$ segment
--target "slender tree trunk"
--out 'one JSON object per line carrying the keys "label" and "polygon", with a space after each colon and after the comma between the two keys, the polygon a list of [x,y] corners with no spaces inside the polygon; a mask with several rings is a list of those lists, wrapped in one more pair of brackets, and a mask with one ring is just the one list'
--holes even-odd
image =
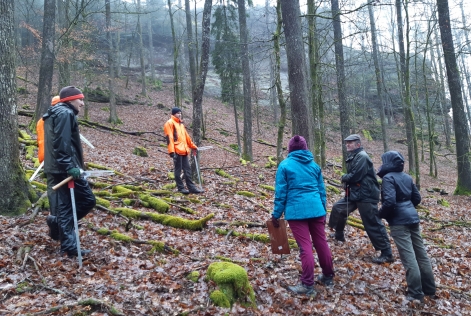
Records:
{"label": "slender tree trunk", "polygon": [[[236,131],[236,135],[238,147],[238,154],[240,158],[241,156],[241,151],[240,132],[238,121],[237,106],[238,105],[236,93],[236,89],[235,85],[232,84],[231,86],[232,92],[232,99],[234,114]],[[232,77],[231,79],[232,83],[234,79]],[[233,76],[232,72],[231,75],[232,76]]]}
{"label": "slender tree trunk", "polygon": [[304,44],[302,36],[302,32],[300,16],[300,8],[298,0],[281,0],[281,7],[286,43],[286,49],[288,64],[288,76],[290,92],[291,113],[292,125],[292,133],[303,136],[305,138],[310,150],[315,149],[314,137],[311,137],[310,111],[308,90],[307,83],[307,70],[305,56]]}
{"label": "slender tree trunk", "polygon": [[[342,39],[342,32],[338,0],[331,0],[332,14],[333,18],[334,40],[336,65],[338,98],[340,113],[341,137],[342,137],[341,142],[351,133],[351,126],[345,92],[345,80],[344,59]],[[343,162],[344,166],[347,156],[346,147],[342,145]]]}
{"label": "slender tree trunk", "polygon": [[248,33],[246,23],[246,17],[245,0],[238,0],[238,4],[240,39],[240,53],[242,66],[243,80],[244,111],[244,119],[243,142],[243,151],[242,155],[244,160],[252,161],[253,157],[252,148],[252,113],[251,94],[250,71],[248,49]]}
{"label": "slender tree trunk", "polygon": [[0,140],[0,183],[0,187],[2,191],[0,198],[0,215],[19,215],[25,213],[31,205],[28,194],[32,190],[27,181],[19,158],[18,121],[16,98],[15,46],[14,19],[14,1],[0,1],[0,23],[1,27],[0,36],[0,63],[1,67],[0,82]]}
{"label": "slender tree trunk", "polygon": [[111,9],[110,0],[105,0],[106,20],[106,35],[109,47],[108,48],[108,86],[110,97],[110,110],[109,123],[116,124],[120,122],[117,113],[116,100],[114,84],[115,77],[114,66],[114,57],[113,55],[114,51],[113,42],[113,38],[111,32]]}
{"label": "slender tree trunk", "polygon": [[148,28],[149,46],[149,50],[148,57],[149,55],[148,61],[150,68],[150,72],[151,80],[152,84],[155,84],[155,76],[154,57],[154,49],[153,40],[152,21],[152,16],[149,16],[148,21]]}
{"label": "slender tree trunk", "polygon": [[322,86],[320,80],[320,64],[319,49],[316,26],[316,20],[315,16],[316,12],[314,0],[307,0],[309,18],[308,19],[309,30],[308,37],[308,44],[310,79],[310,86],[313,117],[313,124],[314,144],[315,146],[313,150],[315,160],[321,167],[325,167],[326,162],[325,159],[325,140],[323,127],[324,125],[322,94]]}
{"label": "slender tree trunk", "polygon": [[193,141],[198,146],[201,141],[201,131],[203,123],[203,113],[202,104],[204,88],[209,64],[210,40],[210,25],[212,4],[212,0],[205,0],[204,5],[202,23],[202,41],[201,52],[200,71],[197,78],[197,82],[193,101],[194,105],[193,114]]}
{"label": "slender tree trunk", "polygon": [[178,53],[179,55],[177,40],[175,32],[173,12],[172,11],[171,0],[168,0],[168,7],[170,20],[171,28],[173,43],[173,60],[174,64],[173,64],[174,86],[174,95],[175,101],[174,106],[179,107],[181,103],[180,96],[179,76],[178,67]]}
{"label": "slender tree trunk", "polygon": [[145,96],[147,95],[146,88],[146,77],[145,70],[144,55],[143,38],[142,33],[141,18],[140,13],[141,15],[141,5],[140,0],[137,0],[137,11],[138,9],[137,25],[139,37],[139,54],[141,71],[142,89],[141,93],[144,97]]}
{"label": "slender tree trunk", "polygon": [[36,107],[34,116],[30,125],[30,130],[35,130],[37,122],[48,109],[51,104],[51,100],[52,80],[55,56],[54,51],[54,42],[55,30],[54,26],[55,22],[55,0],[44,0],[44,7],[43,29],[42,38],[42,42],[41,59],[39,75],[38,90]]}
{"label": "slender tree trunk", "polygon": [[277,27],[275,32],[273,36],[274,42],[275,69],[275,84],[277,92],[279,105],[280,105],[280,118],[278,123],[277,140],[277,164],[279,165],[282,160],[284,159],[283,154],[283,142],[284,130],[286,123],[286,104],[284,99],[280,75],[280,68],[281,63],[280,56],[280,40],[282,24],[281,4],[281,0],[277,0],[277,5],[276,9],[277,15]]}
{"label": "slender tree trunk", "polygon": [[[277,124],[278,118],[278,105],[276,99],[276,92],[274,72],[275,64],[274,58],[275,58],[273,54],[270,54],[269,66],[270,68],[270,87],[269,91],[270,99],[270,106],[272,107],[273,111],[273,117],[274,115],[273,122],[275,124]],[[269,24],[269,20],[270,12],[269,13],[270,4],[269,0],[265,0],[265,19],[268,31],[268,35],[269,34],[273,31],[268,28]]]}
{"label": "slender tree trunk", "polygon": [[471,195],[471,174],[470,151],[470,144],[468,130],[466,123],[466,116],[464,110],[459,76],[459,72],[454,49],[454,45],[451,30],[449,9],[447,0],[437,0],[437,5],[441,37],[446,68],[449,88],[453,112],[453,121],[455,133],[456,145],[458,177],[457,182],[457,186],[454,193],[456,195]]}
{"label": "slender tree trunk", "polygon": [[386,126],[384,103],[382,91],[382,80],[381,71],[379,65],[377,44],[376,31],[376,27],[373,9],[372,2],[374,0],[370,0],[368,5],[370,24],[372,40],[373,58],[375,69],[376,81],[378,100],[378,110],[380,114],[381,126],[382,132],[383,148],[384,152],[388,151],[388,138]]}
{"label": "slender tree trunk", "polygon": [[[58,61],[58,68],[59,86],[60,88],[71,85],[70,80],[70,67],[68,58],[63,58]],[[64,1],[57,1],[58,13],[58,21],[59,27],[63,30],[67,30],[69,26],[68,23],[69,8],[70,0]],[[68,33],[64,33],[66,34],[61,34],[61,39],[58,45],[61,49],[66,49],[70,47],[70,39]]]}
{"label": "slender tree trunk", "polygon": [[193,40],[192,22],[191,17],[191,13],[190,4],[189,0],[185,0],[186,21],[187,31],[187,36],[188,42],[187,40],[190,73],[191,92],[193,103],[193,108],[195,107],[194,100],[194,96],[196,85],[196,75],[195,44]]}

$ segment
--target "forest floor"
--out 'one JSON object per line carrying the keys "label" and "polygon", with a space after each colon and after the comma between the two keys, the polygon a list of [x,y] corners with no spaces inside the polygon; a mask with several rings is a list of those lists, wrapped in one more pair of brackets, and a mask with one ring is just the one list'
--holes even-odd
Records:
{"label": "forest floor", "polygon": [[[112,200],[109,208],[96,208],[81,221],[80,238],[82,247],[93,251],[84,260],[82,269],[78,269],[78,260],[60,256],[59,243],[48,237],[46,221],[48,210],[41,210],[31,223],[32,210],[19,217],[0,217],[3,228],[0,233],[0,315],[113,315],[222,315],[226,314],[267,315],[471,315],[471,241],[470,224],[471,197],[452,196],[456,181],[455,156],[442,146],[438,158],[438,178],[428,176],[427,156],[421,166],[421,226],[437,284],[437,299],[426,298],[423,305],[408,302],[404,295],[406,290],[405,273],[392,239],[395,262],[378,266],[370,261],[377,254],[363,230],[349,226],[345,243],[328,240],[332,253],[336,275],[333,288],[315,284],[316,297],[292,295],[285,286],[297,283],[301,268],[298,249],[292,249],[289,255],[273,255],[269,244],[242,234],[267,234],[267,228],[240,224],[235,221],[263,224],[269,219],[273,204],[273,192],[259,185],[274,185],[276,167],[265,168],[269,156],[275,156],[277,148],[253,141],[254,162],[241,165],[237,155],[227,150],[230,144],[236,144],[233,109],[216,100],[204,98],[206,138],[201,145],[214,147],[200,153],[200,163],[205,192],[199,195],[181,196],[174,191],[172,205],[166,214],[190,219],[199,219],[215,214],[202,230],[196,231],[171,227],[145,219],[129,220],[106,210],[124,206],[122,198]],[[118,114],[123,123],[116,127],[121,130],[147,132],[138,136],[82,126],[81,133],[97,148],[91,149],[84,144],[85,160],[118,171],[121,175],[89,181],[109,183],[108,188],[94,188],[95,191],[111,191],[113,186],[128,184],[156,190],[173,183],[167,176],[174,166],[168,155],[163,137],[163,124],[169,117],[173,101],[172,86],[164,86],[161,91],[150,91],[148,100],[135,95],[136,105],[118,106]],[[245,268],[256,297],[256,308],[248,308],[236,303],[231,309],[215,307],[208,296],[215,284],[204,279],[210,263],[228,259]],[[338,118],[327,123],[327,167],[323,169],[326,185],[333,185],[341,176],[341,141]],[[276,144],[276,131],[270,109],[262,109],[258,123],[254,115],[253,139]],[[90,121],[109,126],[107,104],[89,103]],[[364,148],[372,157],[375,167],[379,167],[383,147],[380,140],[364,141]],[[395,141],[406,138],[402,129],[391,129],[390,148],[406,154],[406,146]],[[96,227],[114,230],[131,237],[134,241],[120,241],[95,232]],[[160,241],[180,253],[162,252],[150,253],[152,246],[135,241]],[[191,104],[183,104],[183,115],[191,135]],[[328,190],[328,210],[343,195]],[[20,97],[19,106],[35,103],[36,97],[32,94]],[[138,146],[146,147],[149,157],[140,157],[133,154],[133,149]],[[185,276],[196,270],[201,274],[195,283]],[[215,173],[220,168],[238,180],[231,180]],[[135,202],[133,209],[141,211],[156,212]],[[26,169],[33,169],[33,164],[21,154]],[[240,196],[237,191],[255,192],[255,197]],[[191,207],[195,214],[185,213],[180,206]],[[131,85],[129,95],[140,90],[139,86]],[[31,247],[27,256],[18,252],[25,247]],[[27,124],[29,117],[19,117],[20,124]],[[430,192],[432,188],[439,188],[448,193]],[[441,206],[440,199],[448,202],[450,206]],[[287,128],[284,145],[291,134]],[[221,230],[232,231],[229,235],[220,234]],[[321,274],[320,268],[316,265],[315,274]],[[95,305],[85,299],[96,299]],[[359,219],[357,210],[352,216]],[[288,237],[293,238],[289,228]]]}

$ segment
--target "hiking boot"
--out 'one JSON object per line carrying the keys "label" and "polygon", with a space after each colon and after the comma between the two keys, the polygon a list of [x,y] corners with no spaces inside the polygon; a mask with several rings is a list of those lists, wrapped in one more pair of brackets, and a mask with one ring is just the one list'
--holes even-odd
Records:
{"label": "hiking boot", "polygon": [[334,285],[333,276],[326,276],[322,274],[318,276],[317,281],[322,284],[326,286],[332,286]]}
{"label": "hiking boot", "polygon": [[46,219],[46,222],[49,228],[49,230],[48,234],[52,239],[57,241],[58,240],[60,239],[59,227],[56,216],[48,215]]}
{"label": "hiking boot", "polygon": [[315,291],[313,286],[307,286],[300,282],[296,285],[292,286],[288,286],[288,290],[296,294],[312,295],[316,295],[317,294]]}
{"label": "hiking boot", "polygon": [[[70,258],[77,257],[78,255],[78,253],[76,249],[69,251],[61,251],[61,255],[66,255]],[[83,249],[81,249],[81,253],[82,257],[92,252],[90,251],[92,250]]]}
{"label": "hiking boot", "polygon": [[190,193],[199,194],[204,192],[204,190],[201,190],[197,188],[195,188],[189,191]]}
{"label": "hiking boot", "polygon": [[392,255],[383,255],[383,254],[378,257],[374,257],[372,260],[372,262],[377,264],[390,263],[394,262],[394,259]]}
{"label": "hiking boot", "polygon": [[345,239],[343,234],[331,233],[333,234],[331,234],[328,236],[336,240],[341,242],[345,242]]}
{"label": "hiking boot", "polygon": [[185,189],[180,189],[182,190],[178,190],[178,192],[186,195],[190,193],[189,191]]}
{"label": "hiking boot", "polygon": [[406,299],[411,302],[416,301],[418,301],[422,304],[424,304],[424,299],[423,297],[417,298],[410,295],[408,295],[407,294]]}

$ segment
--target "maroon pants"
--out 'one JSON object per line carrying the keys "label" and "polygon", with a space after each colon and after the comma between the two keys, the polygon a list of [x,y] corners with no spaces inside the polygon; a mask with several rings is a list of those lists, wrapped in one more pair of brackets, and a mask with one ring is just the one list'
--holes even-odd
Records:
{"label": "maroon pants", "polygon": [[325,216],[322,217],[303,220],[289,220],[289,225],[296,241],[300,249],[300,256],[302,267],[302,271],[301,282],[308,286],[314,285],[314,270],[315,262],[312,247],[314,246],[318,256],[319,264],[322,269],[322,273],[326,276],[334,276],[332,257],[330,249],[327,243],[325,232]]}

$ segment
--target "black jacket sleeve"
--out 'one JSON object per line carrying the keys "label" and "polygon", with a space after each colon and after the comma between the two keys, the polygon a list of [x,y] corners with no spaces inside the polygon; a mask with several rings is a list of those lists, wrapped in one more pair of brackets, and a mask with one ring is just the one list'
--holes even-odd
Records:
{"label": "black jacket sleeve", "polygon": [[57,135],[53,140],[53,150],[55,154],[56,161],[60,168],[65,171],[75,167],[80,167],[75,162],[73,158],[76,154],[72,145],[72,130],[77,129],[76,124],[77,124],[75,116],[72,112],[62,111],[60,115],[54,118],[54,135]]}

